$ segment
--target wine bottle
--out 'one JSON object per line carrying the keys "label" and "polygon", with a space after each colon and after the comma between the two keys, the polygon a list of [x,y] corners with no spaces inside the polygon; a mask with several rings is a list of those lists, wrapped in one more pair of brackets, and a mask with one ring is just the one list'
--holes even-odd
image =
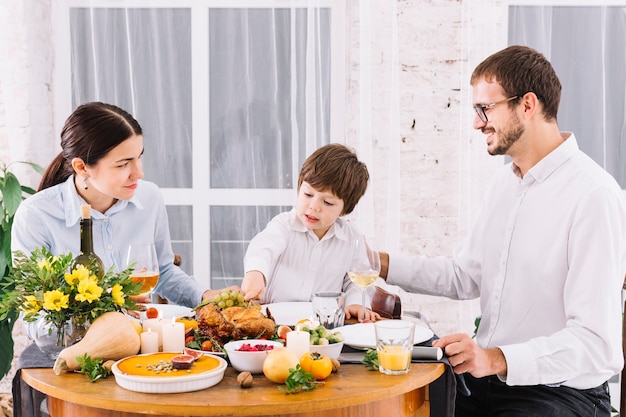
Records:
{"label": "wine bottle", "polygon": [[73,269],[80,265],[82,265],[92,271],[92,273],[98,277],[98,279],[102,279],[104,272],[104,266],[102,260],[95,253],[93,249],[93,237],[91,211],[91,206],[87,204],[81,206],[80,235],[80,253],[74,260],[74,264]]}

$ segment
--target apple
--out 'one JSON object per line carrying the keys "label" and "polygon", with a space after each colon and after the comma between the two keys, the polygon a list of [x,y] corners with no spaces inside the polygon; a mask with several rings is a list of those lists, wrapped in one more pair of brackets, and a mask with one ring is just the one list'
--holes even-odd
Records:
{"label": "apple", "polygon": [[289,368],[295,368],[299,362],[299,360],[294,352],[284,347],[279,347],[268,351],[263,364],[263,373],[269,380],[275,383],[282,384],[285,382],[290,373]]}

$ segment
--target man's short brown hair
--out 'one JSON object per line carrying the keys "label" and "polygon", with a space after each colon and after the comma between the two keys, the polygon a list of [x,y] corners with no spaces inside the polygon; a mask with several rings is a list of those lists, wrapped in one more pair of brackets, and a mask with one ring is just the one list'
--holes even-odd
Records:
{"label": "man's short brown hair", "polygon": [[[478,80],[483,79],[489,82],[495,81],[501,85],[507,97],[522,96],[532,91],[543,105],[544,118],[549,121],[556,120],[562,87],[558,77],[550,62],[539,52],[526,46],[515,45],[504,49],[488,57],[476,67],[471,77],[470,83],[472,87]],[[510,107],[517,104],[519,100],[514,100],[509,103]]]}
{"label": "man's short brown hair", "polygon": [[304,180],[318,191],[329,191],[344,201],[343,215],[351,213],[366,190],[369,178],[369,174],[366,165],[358,159],[354,151],[341,144],[333,143],[320,147],[307,158],[301,169],[298,182],[298,191]]}

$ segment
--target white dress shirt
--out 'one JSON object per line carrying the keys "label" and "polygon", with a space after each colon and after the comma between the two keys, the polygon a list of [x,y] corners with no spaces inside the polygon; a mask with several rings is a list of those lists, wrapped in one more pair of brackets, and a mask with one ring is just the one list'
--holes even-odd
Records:
{"label": "white dress shirt", "polygon": [[622,190],[613,178],[579,149],[573,134],[563,134],[565,141],[520,178],[513,163],[504,166],[495,177],[487,193],[475,224],[469,235],[459,246],[451,259],[439,258],[390,256],[388,282],[415,292],[444,296],[455,299],[480,298],[482,317],[476,340],[481,347],[499,347],[505,356],[509,373],[501,378],[511,385],[561,384],[579,389],[596,387],[621,370],[623,363],[621,336],[622,313],[621,290],[626,268],[626,207]]}
{"label": "white dress shirt", "polygon": [[[154,291],[174,303],[194,308],[201,300],[203,292],[196,280],[174,265],[166,208],[160,191],[155,184],[145,181],[139,181],[134,197],[129,200],[119,200],[103,214],[92,209],[94,251],[102,260],[107,271],[113,265],[119,269],[123,268],[123,260],[128,246],[133,243],[155,243],[160,271],[160,276],[158,284]],[[80,206],[87,203],[77,192],[74,183],[74,177],[70,176],[65,182],[41,191],[23,201],[16,212],[12,230],[12,251],[19,250],[27,254],[44,245],[54,255],[70,252],[76,256],[80,250]]]}
{"label": "white dress shirt", "polygon": [[[342,218],[338,218],[321,240],[298,219],[294,209],[275,216],[264,229],[251,240],[244,259],[245,272],[257,270],[264,274],[267,283],[262,302],[267,303],[294,301],[310,301],[313,293],[320,291],[346,291],[346,305],[361,304],[361,290],[351,282],[347,274],[354,252],[350,242],[362,236],[354,225]],[[373,286],[368,289],[368,295],[365,306],[369,308],[369,295],[373,290]]]}

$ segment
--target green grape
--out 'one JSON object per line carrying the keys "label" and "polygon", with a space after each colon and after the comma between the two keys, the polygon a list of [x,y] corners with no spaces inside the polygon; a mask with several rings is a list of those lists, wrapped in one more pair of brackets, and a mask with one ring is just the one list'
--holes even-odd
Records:
{"label": "green grape", "polygon": [[231,307],[235,304],[234,303],[233,299],[228,299],[227,301],[226,299],[226,303],[225,301],[227,307]]}
{"label": "green grape", "polygon": [[223,301],[221,301],[217,304],[220,309],[222,309],[226,307],[226,303]]}
{"label": "green grape", "polygon": [[244,302],[244,295],[242,293],[238,293],[237,299],[238,303],[243,304]]}
{"label": "green grape", "polygon": [[215,303],[219,303],[222,299],[222,296],[219,294],[215,296],[213,300]]}

